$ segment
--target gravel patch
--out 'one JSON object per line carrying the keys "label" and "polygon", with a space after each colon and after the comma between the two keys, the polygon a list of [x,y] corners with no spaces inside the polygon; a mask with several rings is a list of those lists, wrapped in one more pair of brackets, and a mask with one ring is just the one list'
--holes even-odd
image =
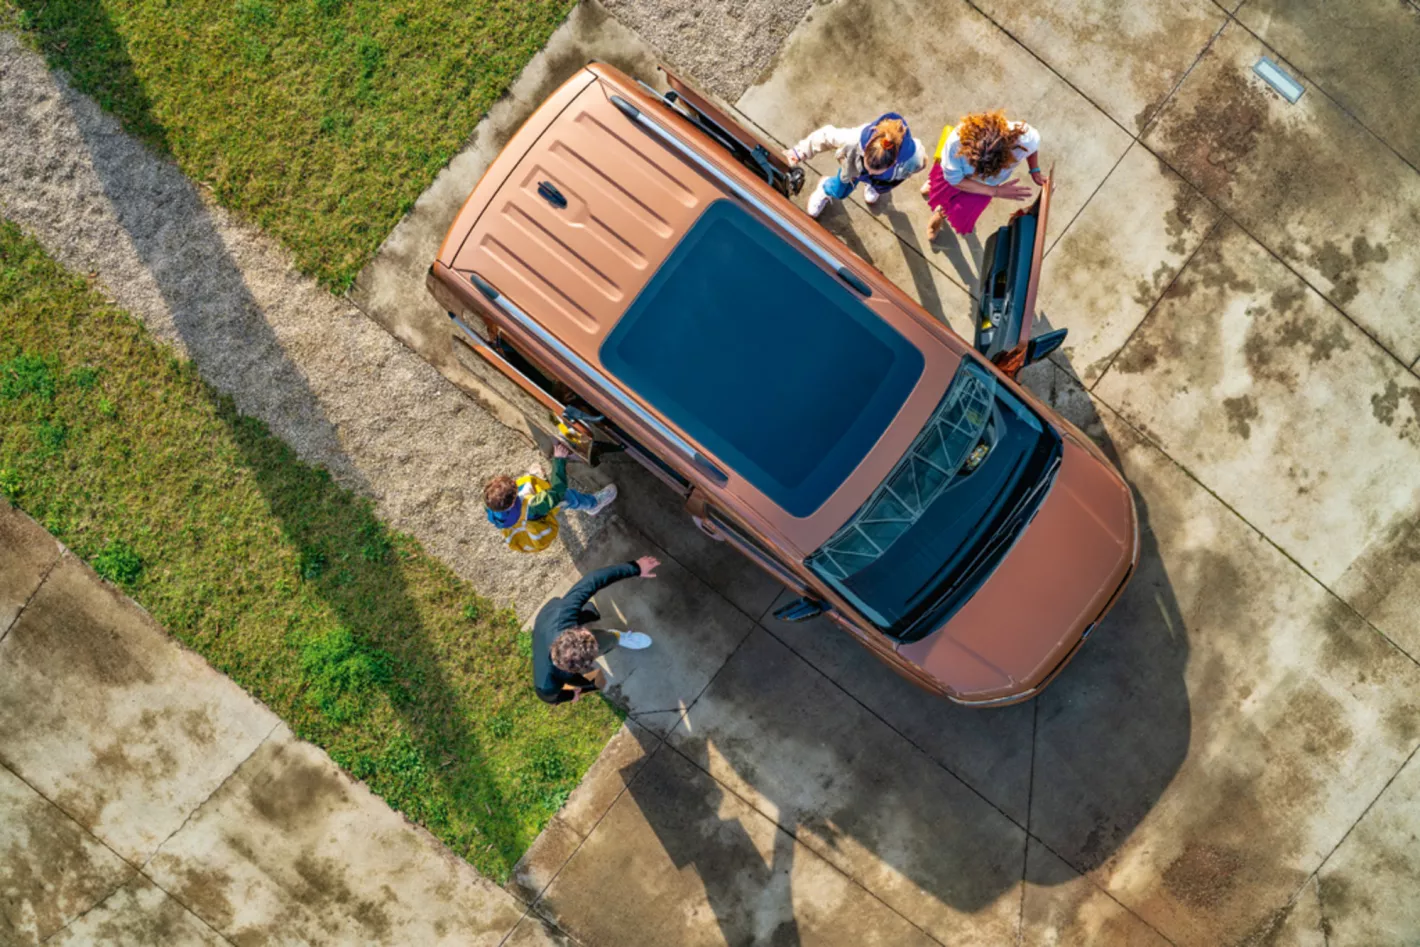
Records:
{"label": "gravel patch", "polygon": [[544,460],[532,446],[463,395],[426,363],[344,300],[332,296],[293,268],[285,251],[254,228],[228,215],[171,164],[125,134],[114,119],[72,88],[12,34],[0,33],[0,211],[27,230],[65,265],[90,276],[120,305],[193,360],[205,379],[234,398],[241,411],[264,421],[306,461],[326,468],[343,484],[373,498],[385,522],[418,538],[427,549],[497,602],[515,604],[526,617],[567,574],[601,522],[570,514],[564,518],[566,542],[538,556],[513,556],[483,519],[480,484],[497,472],[517,472]]}
{"label": "gravel patch", "polygon": [[813,5],[816,0],[601,0],[615,17],[641,34],[651,45],[665,52],[672,65],[685,72],[692,81],[732,103],[765,71],[793,29]]}

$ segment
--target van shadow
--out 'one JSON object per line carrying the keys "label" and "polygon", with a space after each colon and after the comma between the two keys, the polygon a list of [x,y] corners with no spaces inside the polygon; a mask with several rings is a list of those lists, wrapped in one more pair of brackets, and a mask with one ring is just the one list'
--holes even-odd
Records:
{"label": "van shadow", "polygon": [[[360,756],[338,760],[384,798],[489,872],[508,871],[527,845],[513,819],[484,817],[509,805],[463,708],[466,699],[444,673],[448,658],[411,596],[396,541],[372,513],[368,485],[342,449],[336,430],[267,321],[200,193],[173,164],[115,128],[113,120],[63,78],[50,76],[59,103],[54,120],[71,124],[86,156],[73,164],[80,174],[93,173],[142,272],[124,274],[137,285],[151,285],[171,317],[171,328],[204,378],[216,379],[216,414],[229,426],[230,440],[280,525],[283,541],[300,553],[303,575],[290,577],[327,603],[358,652],[379,663],[386,657],[396,672],[374,676],[400,719],[405,746],[380,745],[375,733],[354,736]],[[99,2],[66,4],[81,27],[82,42],[100,47],[111,72],[97,91],[122,97],[130,110],[148,102],[123,51],[126,45]],[[303,712],[298,704],[290,721],[300,736],[318,743],[354,732],[318,712]],[[280,704],[283,694],[266,694],[263,673],[234,667],[229,672],[257,696]],[[162,140],[161,124],[150,114],[123,114],[151,143]],[[36,35],[52,63],[66,58],[52,46],[69,34],[58,29]],[[20,0],[40,20],[46,5]],[[429,784],[441,787],[440,799],[428,799]],[[303,462],[287,444],[300,445]]]}
{"label": "van shadow", "polygon": [[[1039,698],[993,711],[967,709],[929,695],[900,678],[827,620],[784,624],[768,617],[726,663],[660,752],[680,753],[714,778],[711,790],[681,789],[674,806],[665,801],[666,781],[630,777],[628,791],[659,845],[677,867],[695,869],[723,936],[731,944],[769,943],[759,931],[774,929],[774,944],[798,944],[804,922],[766,927],[766,911],[787,923],[796,917],[791,886],[781,882],[793,868],[796,845],[777,846],[771,863],[749,832],[719,815],[727,799],[743,799],[827,859],[939,938],[948,932],[943,919],[980,914],[984,926],[997,911],[1016,923],[1022,879],[1036,886],[1062,885],[1105,864],[1155,806],[1181,767],[1190,746],[1191,710],[1184,676],[1189,654],[1188,634],[1152,524],[1148,498],[1135,491],[1141,538],[1140,564],[1120,599],[1079,654]],[[1128,474],[1127,452],[1119,449],[1067,364],[1048,361],[1023,372],[1022,384],[1092,438],[1114,465]],[[720,563],[712,576],[691,559],[682,562],[721,590],[737,584]],[[1026,861],[1027,835],[1060,858]],[[655,534],[670,527],[659,522],[647,530],[662,546],[674,545]],[[748,890],[778,892],[775,905]],[[693,633],[691,629],[667,628],[661,634]],[[746,562],[746,579],[759,573]]]}

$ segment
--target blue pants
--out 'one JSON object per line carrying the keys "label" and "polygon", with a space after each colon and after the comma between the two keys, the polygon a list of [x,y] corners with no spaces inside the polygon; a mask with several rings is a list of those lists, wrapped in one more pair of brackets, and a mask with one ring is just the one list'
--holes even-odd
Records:
{"label": "blue pants", "polygon": [[595,497],[569,488],[564,495],[563,504],[567,509],[584,511],[593,508],[597,502]]}
{"label": "blue pants", "polygon": [[[832,177],[823,180],[824,191],[829,197],[840,200],[846,199],[856,188],[857,181],[844,181],[841,171]],[[899,184],[901,180],[880,180],[874,179],[870,181],[875,189],[882,191],[890,190]]]}

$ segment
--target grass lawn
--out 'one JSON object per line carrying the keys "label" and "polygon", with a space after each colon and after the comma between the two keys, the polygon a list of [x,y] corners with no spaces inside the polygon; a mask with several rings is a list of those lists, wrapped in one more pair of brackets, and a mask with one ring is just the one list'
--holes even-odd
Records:
{"label": "grass lawn", "polygon": [[531,692],[529,643],[510,611],[497,611],[409,537],[386,530],[365,501],[334,483],[325,471],[305,465],[259,422],[241,415],[129,315],[111,306],[9,223],[0,220],[0,491],[106,576],[126,588],[165,627],[252,693],[396,808],[426,827],[485,874],[501,882],[619,725],[618,713],[598,699],[549,710]]}
{"label": "grass lawn", "polygon": [[461,148],[477,123],[573,7],[573,0],[475,0],[469,3],[409,0],[0,0],[0,20],[17,21],[51,62],[141,138],[171,155],[190,177],[211,187],[221,202],[249,217],[292,249],[298,265],[336,291],[343,290],[442,166]]}

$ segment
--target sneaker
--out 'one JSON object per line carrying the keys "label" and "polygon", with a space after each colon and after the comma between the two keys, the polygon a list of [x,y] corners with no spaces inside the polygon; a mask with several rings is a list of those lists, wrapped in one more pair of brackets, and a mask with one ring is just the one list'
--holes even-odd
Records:
{"label": "sneaker", "polygon": [[620,632],[618,638],[618,646],[628,650],[642,650],[651,646],[652,640],[650,636],[644,633],[629,630]]}
{"label": "sneaker", "polygon": [[868,205],[875,205],[881,198],[884,193],[877,189],[870,183],[865,183],[864,190],[864,196],[865,200]]}
{"label": "sneaker", "polygon": [[614,501],[617,495],[617,488],[614,484],[606,487],[594,494],[596,501],[595,505],[584,512],[589,516],[597,516],[608,506]]}
{"label": "sneaker", "polygon": [[807,202],[806,210],[810,217],[817,219],[827,207],[831,200],[821,183],[813,192]]}

